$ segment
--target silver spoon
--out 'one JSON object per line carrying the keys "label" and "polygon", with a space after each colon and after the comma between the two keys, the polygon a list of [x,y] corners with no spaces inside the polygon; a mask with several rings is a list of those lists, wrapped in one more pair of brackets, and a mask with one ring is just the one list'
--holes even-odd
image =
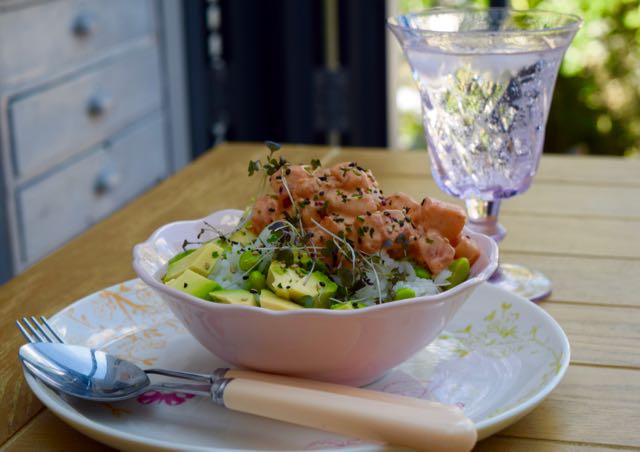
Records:
{"label": "silver spoon", "polygon": [[[109,402],[130,399],[152,389],[168,389],[209,397],[218,405],[237,411],[385,443],[422,449],[427,445],[433,450],[454,451],[471,449],[477,438],[475,427],[459,408],[442,405],[432,402],[389,395],[378,395],[374,392],[356,388],[341,390],[339,385],[317,383],[318,388],[314,389],[313,384],[282,377],[293,384],[284,384],[267,380],[224,377],[225,368],[211,375],[204,375],[158,369],[143,370],[134,364],[95,349],[58,343],[35,342],[21,346],[19,356],[28,372],[49,386],[63,393],[87,400]],[[149,373],[154,373],[196,381],[202,384],[172,383],[150,383]],[[329,387],[336,388],[334,392],[322,390]]]}
{"label": "silver spoon", "polygon": [[[66,394],[92,401],[112,402],[130,399],[150,390],[166,389],[210,397],[216,402],[216,391],[220,392],[220,396],[228,379],[222,377],[218,374],[208,375],[158,369],[150,369],[144,370],[132,363],[118,358],[101,351],[85,347],[56,343],[39,342],[23,345],[19,352],[20,358],[27,371],[50,387]],[[204,384],[173,383],[165,382],[152,384],[148,374],[157,374],[200,382]]]}

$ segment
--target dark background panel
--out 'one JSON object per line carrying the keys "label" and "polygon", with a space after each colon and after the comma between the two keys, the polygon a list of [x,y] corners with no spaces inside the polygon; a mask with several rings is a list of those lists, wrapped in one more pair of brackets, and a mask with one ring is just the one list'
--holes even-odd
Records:
{"label": "dark background panel", "polygon": [[[328,143],[329,131],[339,131],[342,144],[361,146],[386,146],[386,109],[385,2],[381,0],[351,0],[338,2],[340,68],[327,68],[325,63],[324,0],[222,0],[215,2],[195,0],[185,3],[185,14],[192,142],[195,157],[219,141],[272,141],[318,144]],[[220,19],[213,25],[207,20],[213,10]],[[210,46],[212,41],[222,44]]]}

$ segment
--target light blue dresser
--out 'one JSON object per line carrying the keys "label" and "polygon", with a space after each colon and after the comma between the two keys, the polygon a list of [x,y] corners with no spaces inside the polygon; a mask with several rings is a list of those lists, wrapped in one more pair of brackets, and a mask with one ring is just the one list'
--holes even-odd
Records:
{"label": "light blue dresser", "polygon": [[167,38],[166,32],[176,28],[176,17],[162,8],[171,2],[156,0],[80,0],[14,1],[0,0],[0,244],[0,282],[35,262],[152,186],[186,162],[188,150],[178,144],[171,99],[176,97],[176,68],[169,69],[177,60],[169,47],[177,48]]}

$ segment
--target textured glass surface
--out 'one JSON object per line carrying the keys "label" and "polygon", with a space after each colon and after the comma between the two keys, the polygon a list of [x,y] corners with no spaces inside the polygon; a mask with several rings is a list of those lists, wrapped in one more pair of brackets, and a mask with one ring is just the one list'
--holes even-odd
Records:
{"label": "textured glass surface", "polygon": [[577,17],[540,12],[524,13],[501,9],[482,10],[435,10],[392,18],[388,24],[399,40],[410,64],[421,94],[424,126],[434,177],[441,189],[456,197],[492,200],[509,197],[527,190],[536,171],[544,140],[544,131],[558,69],[564,53],[580,23]]}

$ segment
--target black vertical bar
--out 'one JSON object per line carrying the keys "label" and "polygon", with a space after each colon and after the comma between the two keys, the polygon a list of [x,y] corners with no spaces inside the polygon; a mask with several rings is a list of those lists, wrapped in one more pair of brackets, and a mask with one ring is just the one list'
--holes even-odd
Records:
{"label": "black vertical bar", "polygon": [[225,0],[221,2],[222,18],[223,58],[227,66],[228,84],[229,139],[234,140],[260,141],[267,139],[268,131],[274,115],[278,115],[280,96],[270,86],[270,80],[276,78],[271,74],[279,69],[278,54],[273,57],[270,49],[274,36],[280,33],[281,24],[272,2],[264,2],[256,0]]}
{"label": "black vertical bar", "polygon": [[322,140],[321,135],[314,128],[314,75],[317,68],[321,67],[322,61],[322,42],[321,23],[322,17],[321,0],[285,0],[283,5],[284,23],[286,24],[282,38],[282,54],[286,56],[283,65],[281,88],[284,94],[284,120],[285,128],[284,133],[286,141],[302,143],[318,143]]}
{"label": "black vertical bar", "polygon": [[313,127],[313,79],[315,68],[318,64],[321,35],[319,31],[320,27],[319,0],[272,0],[268,2],[257,0],[222,0],[222,19],[223,57],[227,66],[229,124],[228,139],[235,140],[301,142],[317,142],[318,136]]}
{"label": "black vertical bar", "polygon": [[210,129],[211,123],[211,98],[214,87],[211,86],[211,77],[207,38],[208,34],[206,22],[206,0],[190,0],[183,3],[184,10],[186,53],[188,68],[188,82],[190,125],[190,130],[192,149],[192,156],[197,156],[211,147],[212,143],[212,137]]}
{"label": "black vertical bar", "polygon": [[349,128],[343,138],[343,143],[348,145],[385,147],[387,143],[386,66],[386,43],[385,39],[386,27],[386,2],[382,0],[350,0],[339,2],[341,63],[347,74],[348,80],[348,104]]}

